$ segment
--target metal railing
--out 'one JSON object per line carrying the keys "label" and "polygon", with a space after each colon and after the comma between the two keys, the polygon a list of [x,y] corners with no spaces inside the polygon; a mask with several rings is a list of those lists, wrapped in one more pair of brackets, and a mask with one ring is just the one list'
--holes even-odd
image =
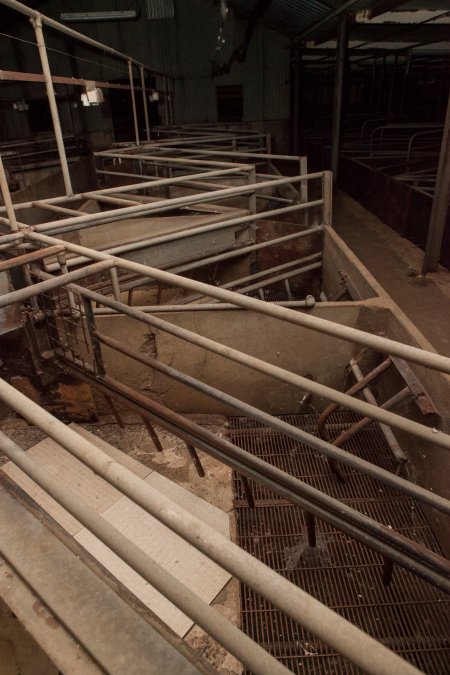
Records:
{"label": "metal railing", "polygon": [[[244,478],[248,503],[252,505],[251,479],[305,510],[311,546],[315,539],[315,519],[321,519],[382,555],[388,571],[396,564],[450,593],[450,562],[427,548],[221,438],[110,375],[101,349],[107,347],[227,406],[307,446],[329,460],[331,466],[341,464],[362,473],[449,517],[450,501],[343,449],[340,445],[299,428],[225,392],[118,341],[98,329],[97,316],[106,313],[119,314],[213,354],[289,386],[314,395],[426,443],[450,451],[450,436],[392,411],[399,398],[380,404],[371,397],[364,401],[296,373],[165,320],[155,308],[130,307],[121,298],[129,283],[166,285],[209,300],[206,304],[175,306],[182,311],[221,308],[246,310],[387,355],[392,362],[398,358],[450,375],[450,358],[279,304],[268,303],[246,295],[259,272],[232,282],[241,293],[181,276],[186,272],[269,245],[321,233],[331,220],[331,184],[329,171],[277,178],[162,200],[139,203],[123,196],[133,190],[140,191],[156,184],[167,185],[187,176],[171,177],[13,206],[2,182],[5,203],[3,221],[12,231],[0,238],[0,249],[16,256],[0,263],[0,274],[15,267],[23,269],[26,285],[0,297],[0,309],[20,303],[31,324],[44,326],[48,349],[38,348],[33,357],[44,367],[47,359],[103,393],[120,421],[114,401],[142,415],[155,439],[154,423],[182,439],[198,471],[202,470],[197,448],[230,466]],[[293,585],[174,505],[119,465],[106,460],[101,451],[1,380],[0,400],[51,437],[169,527],[363,669],[370,673],[417,672],[414,668]],[[319,208],[320,223],[291,234],[187,262],[168,271],[117,257],[111,249],[101,251],[60,239],[59,235],[140,215],[161,213],[238,196],[254,196],[257,191],[272,186],[297,185],[314,180],[320,183],[323,192],[318,199],[237,217],[156,238],[161,243],[292,212]],[[271,659],[219,618],[124,540],[119,533],[103,524],[70,494],[65,493],[11,441],[0,434],[0,446],[6,454],[137,571],[255,672],[283,672]],[[110,198],[114,207],[98,214],[80,214],[67,206],[75,199]],[[16,219],[22,210],[41,206],[61,217],[28,227]],[[239,175],[248,169],[251,176],[255,165],[238,163],[206,172]],[[266,269],[270,282],[280,274],[298,274],[300,268]],[[401,396],[417,401],[418,391],[408,382]],[[192,166],[206,166],[210,160],[181,157],[179,163],[193,162]],[[359,390],[368,382],[356,370]]]}

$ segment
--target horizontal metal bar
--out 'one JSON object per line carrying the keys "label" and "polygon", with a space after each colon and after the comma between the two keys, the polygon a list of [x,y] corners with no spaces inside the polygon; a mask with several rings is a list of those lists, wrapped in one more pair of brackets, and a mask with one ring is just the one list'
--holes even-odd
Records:
{"label": "horizontal metal bar", "polygon": [[45,210],[57,213],[57,214],[72,215],[80,215],[80,210],[70,209],[53,204],[46,203],[45,201],[37,201],[33,203],[33,207],[39,208]]}
{"label": "horizontal metal bar", "polygon": [[[188,169],[195,167],[205,167],[210,169],[217,168],[233,168],[238,172],[242,173],[254,168],[253,164],[249,163],[242,163],[212,160],[190,159],[152,154],[146,155],[141,153],[129,155],[126,150],[121,153],[116,150],[96,152],[93,156],[102,158],[136,161],[141,161],[156,166],[167,166],[173,165]],[[185,178],[189,177],[186,174]]]}
{"label": "horizontal metal bar", "polygon": [[275,246],[318,233],[323,232],[323,227],[319,226],[315,226],[298,232],[247,246],[243,246],[234,250],[205,258],[198,261],[175,267],[170,270],[173,274],[178,274],[207,265],[237,257],[259,250],[269,247]]}
{"label": "horizontal metal bar", "polygon": [[11,292],[0,297],[0,308],[19,302],[23,302],[28,299],[66,285],[70,280],[75,281],[92,274],[97,274],[114,267],[113,261],[104,261],[95,263],[89,266],[81,268],[60,276],[51,278],[41,282]]}
{"label": "horizontal metal bar", "polygon": [[355,470],[363,473],[419,501],[450,515],[450,502],[425,489],[359,457],[320,438],[267,413],[176,369],[158,360],[140,353],[106,335],[96,331],[96,335],[103,344],[124,354],[135,360],[211,397],[237,410],[241,413],[302,443],[316,449],[319,453],[350,466]]}
{"label": "horizontal metal bar", "polygon": [[[134,305],[134,307],[146,313],[152,314],[155,313],[162,313],[204,311],[215,311],[230,310],[239,311],[244,309],[228,303],[211,303],[204,302],[186,305],[178,304],[164,304],[158,305],[138,306]],[[297,308],[310,307],[313,301],[306,299],[303,300],[272,301],[277,305],[285,307]],[[100,307],[94,309],[94,314],[99,316],[106,315],[116,315],[117,312],[107,307]],[[313,296],[307,296],[308,299]]]}
{"label": "horizontal metal bar", "polygon": [[9,243],[13,243],[19,241],[23,239],[23,233],[19,231],[13,233],[0,235],[0,242],[3,244]]}
{"label": "horizontal metal bar", "polygon": [[[154,202],[153,204],[143,204],[117,209],[109,213],[86,214],[78,217],[68,218],[61,221],[57,229],[54,222],[47,222],[36,225],[34,230],[41,232],[52,230],[64,231],[67,226],[84,223],[88,220],[93,224],[98,221],[109,222],[133,215],[145,215],[156,210],[170,210],[175,207],[220,200],[225,197],[234,197],[240,195],[251,194],[261,189],[303,180],[312,180],[323,177],[323,171],[298,177],[280,178],[265,182],[233,187],[220,190],[192,195]],[[158,184],[167,184],[178,179],[164,179]],[[315,200],[309,204],[314,205],[322,204],[323,200]],[[299,207],[305,205],[300,203]],[[180,177],[185,181],[185,177]]]}
{"label": "horizontal metal bar", "polygon": [[[178,241],[185,238],[249,223],[251,223],[285,213],[298,211],[303,209],[298,205],[278,209],[236,217],[231,217],[225,220],[205,225],[200,225],[187,229],[163,235],[131,242],[103,250],[102,252],[111,255],[121,255],[128,252],[146,247],[150,247],[160,245],[172,241]],[[280,243],[315,232],[323,231],[323,226],[312,227],[279,239]],[[85,256],[72,258],[67,261],[69,267],[74,266],[89,261],[91,257]],[[185,265],[182,270],[177,269],[172,273],[177,274],[183,271],[188,271]],[[47,267],[50,271],[58,269],[57,264]]]}
{"label": "horizontal metal bar", "polygon": [[180,438],[186,443],[196,447],[236,470],[240,474],[257,482],[284,498],[379,552],[384,556],[389,556],[393,561],[438,587],[450,593],[449,561],[411,540],[338,501],[299,479],[293,477],[261,459],[185,418],[109,376],[99,377],[64,361],[64,365],[71,372],[100,390],[114,396],[118,401],[142,415],[148,415],[152,421]]}
{"label": "horizontal metal bar", "polygon": [[[248,285],[241,288],[235,289],[235,292],[242,294],[265,287],[268,285],[275,284],[283,280],[289,279],[314,270],[322,268],[322,262],[320,261],[309,265],[301,266],[293,270],[284,272]],[[314,296],[308,295],[306,299],[307,303],[306,307],[313,307],[315,304]]]}
{"label": "horizontal metal bar", "polygon": [[[45,82],[44,75],[39,73],[5,70],[0,70],[0,81],[13,82]],[[90,81],[82,78],[59,76],[52,75],[51,78],[53,84],[58,84],[84,87],[90,83]],[[130,90],[132,86],[128,85],[111,83],[106,81],[99,81],[95,80],[95,86],[101,88],[109,89]],[[141,87],[135,86],[135,90],[141,90]]]}
{"label": "horizontal metal bar", "polygon": [[[294,162],[299,162],[303,156],[262,153],[254,153],[243,151],[229,151],[225,150],[215,151],[207,149],[182,148],[178,148],[171,146],[170,149],[176,149],[179,153],[205,154],[213,156],[235,157],[239,158],[265,160],[274,160]],[[148,145],[144,144],[141,146],[134,146],[140,153],[148,147],[153,153],[155,146],[155,144]]]}
{"label": "horizontal metal bar", "polygon": [[49,256],[57,255],[65,250],[64,245],[55,245],[55,246],[44,248],[5,260],[0,261],[0,273],[22,265],[29,264],[43,259]]}
{"label": "horizontal metal bar", "polygon": [[[387,411],[299,375],[227,346],[225,346],[210,339],[156,317],[148,315],[143,312],[83,287],[68,283],[68,288],[77,292],[83,296],[115,309],[118,313],[122,313],[184,340],[202,347],[214,353],[287,383],[333,402],[339,406],[346,407],[360,414],[402,430],[421,439],[444,448],[450,450],[450,435],[424,426],[414,421]],[[443,508],[448,512],[450,505],[446,500],[442,500]],[[260,301],[256,301],[264,307],[271,304]],[[278,306],[274,309],[296,312]],[[41,277],[51,276],[43,272],[38,272]],[[247,299],[251,298],[237,294],[238,298]]]}
{"label": "horizontal metal bar", "polygon": [[[152,176],[151,180],[130,184],[99,189],[88,192],[49,198],[38,200],[42,203],[51,204],[59,204],[83,199],[84,194],[95,200],[98,195],[103,195],[119,193],[130,191],[143,190],[151,187],[155,187],[179,182],[186,179],[186,176],[160,179]],[[242,164],[224,163],[220,163],[225,168],[214,170],[220,173],[214,174],[212,168],[207,173],[203,172],[196,175],[194,174],[189,176],[193,178],[197,177],[201,178],[207,176],[213,177],[237,172],[241,173],[247,167]],[[27,202],[21,202],[13,205],[15,210],[24,210],[33,207],[35,200]],[[6,206],[0,206],[0,213],[6,213]],[[24,227],[28,227],[24,224],[18,223]],[[248,169],[252,168],[250,164]]]}
{"label": "horizontal metal bar", "polygon": [[[402,463],[406,462],[408,458],[399,444],[390,427],[380,424],[380,428],[396,460]],[[352,359],[350,362],[351,369],[357,381],[363,380],[363,374],[356,359]],[[364,387],[363,393],[367,401],[368,402],[374,405],[379,405],[369,387]]]}
{"label": "horizontal metal bar", "polygon": [[[274,305],[227,290],[218,288],[202,282],[175,275],[160,269],[125,260],[69,242],[63,242],[67,249],[95,260],[114,260],[117,267],[129,270],[141,275],[178,287],[240,306],[306,328],[341,339],[359,344],[379,352],[399,357],[444,373],[450,374],[450,358],[428,351],[350,327],[308,314],[304,314],[287,308]],[[26,237],[30,240],[53,245],[62,242],[56,238],[35,232],[27,231]],[[438,431],[435,435],[435,443],[440,444],[438,439],[443,433]]]}
{"label": "horizontal metal bar", "polygon": [[[289,277],[283,275],[273,276],[277,272],[281,272],[285,270],[289,270],[296,266],[296,273],[298,274],[322,267],[322,251],[296,259],[286,263],[270,268],[236,279],[230,281],[220,285],[220,288],[233,288],[235,292],[244,293],[278,281]],[[261,279],[269,275],[273,275],[271,277],[262,281],[260,286],[259,282],[239,289],[237,287],[242,285],[249,281],[257,282],[256,280]],[[321,260],[315,265],[308,265],[301,268],[301,264]],[[314,302],[307,305],[312,307],[315,303],[313,296],[307,296],[313,298]],[[187,299],[183,299],[183,305]],[[189,302],[193,299],[189,298]],[[295,271],[292,275],[295,276]]]}
{"label": "horizontal metal bar", "polygon": [[[0,398],[31,422],[40,428],[70,452],[169,528],[215,561],[302,625],[349,658],[366,672],[376,675],[397,672],[417,675],[417,669],[409,664],[375,640],[253,557],[195,516],[187,512],[132,472],[116,462],[108,455],[28,399],[4,381],[0,379]],[[126,546],[120,553],[126,560],[128,556]],[[246,662],[245,647],[239,658]]]}
{"label": "horizontal metal bar", "polygon": [[286,675],[290,672],[279,662],[253,641],[206,602],[202,600],[186,586],[163,568],[91,507],[81,500],[79,495],[66,486],[60,485],[50,473],[44,469],[6,435],[0,431],[0,447],[6,456],[61,506],[80,522],[123,561],[206,631],[248,667],[256,673],[276,672],[280,675]]}

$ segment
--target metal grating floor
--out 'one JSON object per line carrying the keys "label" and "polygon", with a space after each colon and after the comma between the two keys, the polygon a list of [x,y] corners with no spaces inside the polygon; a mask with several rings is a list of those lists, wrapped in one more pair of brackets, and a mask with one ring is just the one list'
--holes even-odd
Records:
{"label": "metal grating floor", "polygon": [[[237,518],[237,539],[240,546],[417,666],[426,673],[436,675],[450,674],[450,597],[396,565],[391,585],[386,588],[381,583],[382,560],[378,554],[323,522],[317,521],[317,547],[313,552],[307,545],[303,512],[263,487],[252,483],[256,504],[255,509],[248,509],[239,476],[234,474],[234,500]],[[344,465],[340,465],[347,477],[347,484],[341,484],[330,474],[326,460],[310,448],[248,418],[230,418],[230,440],[237,445],[396,530],[439,553],[439,547],[418,505],[411,499]],[[241,614],[242,630],[267,649],[295,673],[349,675],[361,671],[245,586],[241,584]],[[390,451],[377,425],[373,424],[345,444],[344,448],[386,469],[396,469]],[[351,412],[342,411],[332,414],[328,428],[333,438],[359,418]],[[318,416],[314,414],[281,416],[284,420],[312,433],[316,433]]]}

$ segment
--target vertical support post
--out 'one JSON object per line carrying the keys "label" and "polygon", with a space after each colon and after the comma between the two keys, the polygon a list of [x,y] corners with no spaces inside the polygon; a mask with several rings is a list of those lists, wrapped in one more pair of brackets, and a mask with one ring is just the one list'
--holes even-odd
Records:
{"label": "vertical support post", "polygon": [[46,91],[49,103],[58,152],[65,187],[66,195],[72,195],[73,191],[70,176],[59,117],[53,84],[43,33],[42,28],[42,20],[40,16],[31,20],[34,28],[46,87]]}
{"label": "vertical support post", "polygon": [[163,76],[164,99],[164,120],[165,126],[169,126],[170,125],[169,114],[169,94],[167,78],[166,76]]}
{"label": "vertical support post", "polygon": [[384,558],[382,577],[382,582],[385,587],[389,586],[391,582],[393,573],[394,565],[393,561],[388,558]]}
{"label": "vertical support post", "polygon": [[405,98],[407,90],[409,72],[410,72],[412,57],[412,51],[413,50],[409,49],[406,56],[405,64],[405,68],[402,85],[399,110],[399,114],[403,116],[405,102]]}
{"label": "vertical support post", "polygon": [[[256,213],[256,188],[255,191],[249,195],[249,209],[251,213]],[[248,176],[248,184],[256,186],[256,169],[254,168],[249,171]]]}
{"label": "vertical support post", "polygon": [[374,93],[374,89],[376,81],[376,77],[377,59],[376,52],[373,57],[372,70],[371,78],[370,83],[370,88],[369,103],[367,111],[367,114],[371,114],[373,110]]}
{"label": "vertical support post", "polygon": [[132,105],[134,124],[136,145],[140,145],[139,132],[135,94],[134,86],[133,71],[132,62],[129,58],[128,63],[129,78],[131,95]]}
{"label": "vertical support post", "polygon": [[[67,289],[67,293],[69,302],[70,311],[73,317],[77,316],[78,312],[73,291]],[[67,264],[65,252],[63,252],[57,255],[57,259],[62,274],[66,274],[69,272]]]}
{"label": "vertical support post", "polygon": [[[300,193],[300,203],[308,203],[308,180],[300,181],[299,187]],[[307,157],[302,155],[299,159],[299,167],[300,175],[306,175],[308,171],[307,166]],[[303,225],[308,225],[309,220],[309,216],[308,209],[304,209],[303,214],[302,221]]]}
{"label": "vertical support post", "polygon": [[3,164],[1,154],[0,157],[0,187],[3,200],[6,209],[10,227],[10,229],[14,232],[18,231],[18,227],[17,223],[14,209],[10,193],[5,170]]}
{"label": "vertical support post", "polygon": [[307,532],[308,544],[311,548],[315,548],[317,543],[316,536],[315,517],[309,512],[304,510],[304,515],[306,527]]}
{"label": "vertical support post", "polygon": [[446,115],[441,145],[439,162],[432,206],[429,224],[422,274],[425,275],[430,272],[436,271],[438,267],[442,243],[445,228],[450,196],[450,90],[449,92]]}
{"label": "vertical support post", "polygon": [[158,436],[155,429],[153,424],[148,417],[142,417],[143,420],[156,449],[158,452],[162,452],[164,449]]}
{"label": "vertical support post", "polygon": [[380,79],[378,92],[377,109],[377,113],[381,113],[382,103],[382,96],[384,89],[384,80],[386,64],[386,55],[384,55],[382,61],[382,67]]}
{"label": "vertical support post", "polygon": [[323,224],[331,226],[332,224],[332,194],[333,196],[332,187],[332,175],[330,171],[324,171],[322,181],[322,197],[324,201],[322,209],[323,215]]}
{"label": "vertical support post", "polygon": [[195,468],[199,477],[205,477],[205,472],[195,447],[187,443],[186,442],[186,447]]}
{"label": "vertical support post", "polygon": [[96,335],[96,329],[95,318],[91,300],[88,298],[84,297],[83,300],[86,324],[91,343],[94,363],[95,370],[98,375],[102,376],[106,375],[106,371],[103,359],[101,344]]}
{"label": "vertical support post", "polygon": [[110,271],[110,275],[113,291],[114,299],[120,301],[121,297],[120,285],[118,275],[117,268],[115,267],[111,267]]}
{"label": "vertical support post", "polygon": [[144,115],[145,119],[146,135],[147,141],[150,141],[150,129],[148,113],[147,99],[145,81],[144,67],[141,63],[140,69],[141,81],[143,101]]}
{"label": "vertical support post", "polygon": [[395,53],[393,67],[392,65],[391,76],[389,95],[388,110],[390,116],[393,112],[393,107],[394,95],[396,80],[397,69],[398,61],[398,53]]}
{"label": "vertical support post", "polygon": [[243,488],[246,498],[248,507],[251,508],[255,508],[255,501],[251,486],[249,481],[246,476],[240,475],[240,477]]}
{"label": "vertical support post", "polygon": [[342,119],[342,111],[343,89],[348,38],[347,23],[347,15],[344,13],[339,16],[336,52],[335,81],[334,88],[333,116],[332,129],[331,162],[331,169],[333,173],[333,184],[335,187],[337,183]]}
{"label": "vertical support post", "polygon": [[299,141],[300,113],[300,77],[301,51],[299,47],[291,49],[291,71],[292,83],[291,90],[293,99],[291,109],[292,118],[291,129],[292,133],[291,146],[291,153],[295,155],[299,153],[300,142]]}
{"label": "vertical support post", "polygon": [[169,124],[172,125],[174,124],[174,108],[173,104],[174,96],[174,84],[173,79],[168,77],[167,79],[169,92]]}

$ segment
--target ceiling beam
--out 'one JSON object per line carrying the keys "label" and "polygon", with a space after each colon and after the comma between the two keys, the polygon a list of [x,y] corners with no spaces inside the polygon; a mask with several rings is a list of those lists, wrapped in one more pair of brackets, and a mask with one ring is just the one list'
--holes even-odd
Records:
{"label": "ceiling beam", "polygon": [[[0,85],[2,82],[9,83],[25,82],[36,83],[45,83],[45,79],[43,74],[16,71],[0,70]],[[80,86],[84,87],[91,83],[91,81],[81,78],[77,78],[60,76],[53,76],[51,77],[53,84],[60,85]],[[131,86],[127,85],[102,81],[95,81],[95,86],[99,88],[130,90]],[[143,89],[135,84],[134,90],[141,90]]]}
{"label": "ceiling beam", "polygon": [[355,41],[355,40],[379,42],[426,42],[430,43],[437,42],[450,42],[450,24],[434,24],[430,23],[424,24],[369,24],[353,24],[350,29],[350,40]]}
{"label": "ceiling beam", "polygon": [[349,12],[350,10],[355,8],[362,0],[348,0],[343,4],[342,4],[333,11],[328,14],[322,19],[320,21],[310,25],[310,26],[299,35],[296,38],[291,45],[292,46],[296,45],[300,42],[323,26],[339,16],[343,13]]}
{"label": "ceiling beam", "polygon": [[[375,6],[371,8],[370,13],[370,18],[373,18],[396,9],[401,5],[405,5],[405,0],[381,0],[375,4]],[[422,4],[427,4],[427,0],[422,0]],[[422,9],[426,9],[424,6]]]}

